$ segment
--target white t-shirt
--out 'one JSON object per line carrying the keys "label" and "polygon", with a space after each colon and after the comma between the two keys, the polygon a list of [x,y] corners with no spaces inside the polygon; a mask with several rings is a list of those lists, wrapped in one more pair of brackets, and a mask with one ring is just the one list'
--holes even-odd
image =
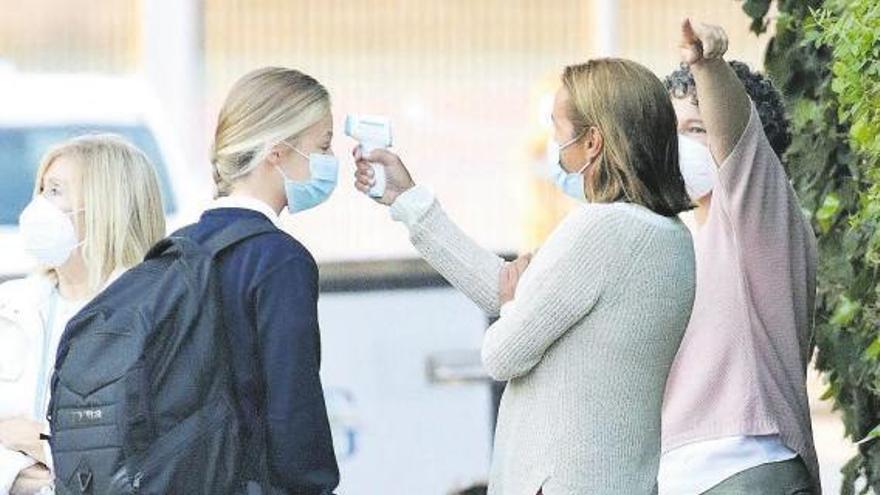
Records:
{"label": "white t-shirt", "polygon": [[763,436],[734,436],[688,444],[670,451],[662,456],[658,476],[658,495],[697,495],[705,492],[729,478],[748,469],[769,463],[785,461],[795,458],[797,454],[785,446],[776,434]]}
{"label": "white t-shirt", "polygon": [[38,380],[38,387],[34,409],[35,418],[45,421],[50,392],[51,377],[54,367],[56,352],[67,323],[84,307],[88,300],[71,300],[64,298],[55,287],[47,303],[41,310],[41,316],[44,326],[43,348],[41,354],[41,365],[40,370],[41,374]]}

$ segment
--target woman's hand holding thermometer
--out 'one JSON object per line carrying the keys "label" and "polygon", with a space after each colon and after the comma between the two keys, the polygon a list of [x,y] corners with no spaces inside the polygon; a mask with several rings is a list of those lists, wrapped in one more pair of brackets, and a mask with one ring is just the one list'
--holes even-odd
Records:
{"label": "woman's hand holding thermometer", "polygon": [[[375,147],[369,152],[365,142],[360,143],[352,152],[356,162],[355,187],[360,191],[371,196],[374,200],[382,204],[390,206],[398,196],[415,185],[408,171],[398,156],[383,147]],[[355,126],[350,127],[347,122],[346,133],[357,139],[358,133]],[[390,127],[389,128],[387,142],[390,146]],[[381,189],[378,188],[381,182]],[[377,194],[381,190],[382,194]]]}
{"label": "woman's hand holding thermometer", "polygon": [[[392,145],[392,136],[390,119],[384,116],[364,115],[351,115],[346,116],[345,133],[359,142],[364,155],[368,155],[375,149],[386,149]],[[385,168],[377,163],[371,163],[374,176],[374,184],[367,193],[372,197],[379,198],[385,196],[386,180]]]}

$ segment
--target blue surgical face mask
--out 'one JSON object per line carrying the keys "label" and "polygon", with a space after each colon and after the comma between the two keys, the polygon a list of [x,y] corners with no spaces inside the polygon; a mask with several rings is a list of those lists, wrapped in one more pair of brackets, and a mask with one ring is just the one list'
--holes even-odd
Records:
{"label": "blue surgical face mask", "polygon": [[314,207],[326,201],[335,189],[338,181],[339,162],[335,156],[326,154],[314,153],[307,155],[287,143],[283,143],[300,155],[308,159],[311,177],[304,181],[296,181],[289,179],[280,167],[276,166],[276,170],[284,177],[285,190],[288,202],[288,210],[292,213],[297,213]]}
{"label": "blue surgical face mask", "polygon": [[582,136],[577,136],[561,145],[552,140],[548,144],[548,162],[551,172],[551,177],[556,185],[567,195],[578,201],[585,202],[587,201],[584,188],[584,181],[583,172],[589,167],[590,163],[586,163],[578,172],[568,172],[561,166],[561,151],[568,147],[577,141]]}

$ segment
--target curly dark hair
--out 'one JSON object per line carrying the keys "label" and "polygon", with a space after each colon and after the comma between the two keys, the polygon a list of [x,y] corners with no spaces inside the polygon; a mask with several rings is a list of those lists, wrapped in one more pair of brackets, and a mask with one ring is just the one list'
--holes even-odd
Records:
{"label": "curly dark hair", "polygon": [[[789,129],[789,121],[786,114],[782,96],[769,79],[760,73],[752,71],[746,63],[730,60],[729,64],[743,84],[748,95],[755,104],[766,135],[777,156],[782,157],[792,141]],[[690,97],[694,104],[698,105],[697,90],[692,73],[687,65],[683,64],[680,68],[673,72],[665,78],[664,83],[671,96],[678,98]]]}

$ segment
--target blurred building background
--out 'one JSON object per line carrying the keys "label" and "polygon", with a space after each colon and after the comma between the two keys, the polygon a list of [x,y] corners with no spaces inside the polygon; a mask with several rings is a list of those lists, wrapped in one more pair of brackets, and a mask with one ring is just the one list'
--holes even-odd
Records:
{"label": "blurred building background", "polygon": [[[661,76],[677,67],[677,33],[683,16],[723,25],[731,36],[729,57],[760,66],[767,38],[753,36],[741,2],[730,0],[95,0],[0,0],[0,59],[21,72],[139,74],[152,83],[176,132],[178,144],[193,173],[203,179],[202,187],[194,189],[192,201],[202,204],[210,200],[210,169],[207,160],[214,120],[228,88],[245,72],[264,65],[284,65],[308,72],[326,85],[333,96],[337,136],[333,146],[343,165],[340,186],[328,204],[288,220],[291,231],[310,248],[320,262],[395,259],[415,256],[402,227],[392,224],[384,207],[373,204],[351,188],[353,165],[347,157],[354,143],[342,134],[341,121],[348,112],[387,114],[393,118],[395,146],[419,182],[431,186],[453,218],[484,245],[500,253],[535,249],[572,204],[541,178],[550,104],[563,66],[606,54],[637,59]],[[837,471],[852,449],[841,440],[839,422],[817,401],[817,439],[830,494],[836,489]],[[816,397],[821,387],[815,378],[811,393]]]}
{"label": "blurred building background", "polygon": [[[765,42],[747,32],[748,20],[736,1],[656,0],[514,0],[85,0],[77,2],[0,0],[0,57],[21,71],[139,73],[154,82],[160,95],[173,93],[165,100],[193,168],[210,177],[206,159],[213,122],[227,90],[246,71],[269,64],[297,67],[315,76],[331,90],[337,124],[347,112],[385,113],[393,117],[396,147],[419,181],[432,187],[456,219],[486,245],[502,252],[536,247],[570,204],[536,178],[534,165],[542,163],[548,107],[562,66],[600,55],[618,55],[637,59],[662,76],[677,66],[676,30],[684,14],[722,24],[731,32],[731,56],[759,65]],[[388,222],[385,213],[343,184],[330,206],[304,214],[292,223],[320,260],[368,259],[413,254],[400,229]],[[337,127],[336,154],[347,155],[353,144]],[[186,90],[168,91],[168,84],[193,87],[188,96]]]}

